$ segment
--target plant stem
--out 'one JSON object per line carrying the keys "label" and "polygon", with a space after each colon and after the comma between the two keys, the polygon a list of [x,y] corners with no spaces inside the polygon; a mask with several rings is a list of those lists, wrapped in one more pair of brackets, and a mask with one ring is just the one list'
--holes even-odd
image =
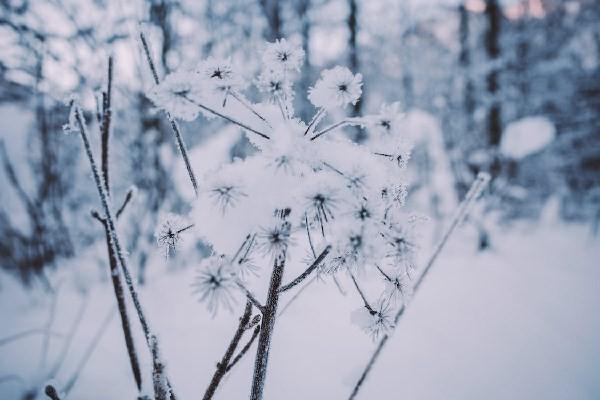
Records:
{"label": "plant stem", "polygon": [[109,178],[109,169],[108,165],[109,159],[109,143],[112,112],[111,105],[113,74],[113,59],[111,55],[108,60],[107,91],[102,93],[102,101],[101,136],[101,167],[103,179],[107,193],[110,195]]}
{"label": "plant stem", "polygon": [[270,346],[277,313],[277,308],[280,294],[279,290],[281,285],[285,264],[285,254],[276,257],[274,264],[269,287],[268,294],[262,318],[257,351],[255,361],[252,387],[250,397],[251,400],[262,400],[269,356]]}
{"label": "plant stem", "polygon": [[279,290],[279,292],[284,292],[294,287],[300,283],[314,271],[322,262],[329,253],[331,249],[331,246],[327,246],[319,255],[316,259],[305,271],[292,281],[287,284],[282,286]]}
{"label": "plant stem", "polygon": [[247,352],[251,346],[258,336],[258,335],[260,331],[260,325],[257,325],[254,330],[252,336],[246,344],[238,354],[231,362],[227,367],[226,372],[229,372],[237,363]]}
{"label": "plant stem", "polygon": [[376,313],[372,307],[368,302],[363,292],[359,286],[357,281],[354,275],[350,270],[349,272],[350,276],[358,293],[363,301],[365,308],[373,315]]}
{"label": "plant stem", "polygon": [[200,108],[234,124],[246,130],[256,134],[266,139],[270,139],[269,136],[259,131],[254,129],[243,123],[231,117],[221,113],[195,100],[190,98],[185,95],[181,95],[182,98],[194,105]]}
{"label": "plant stem", "polygon": [[[480,172],[472,185],[466,195],[445,232],[429,259],[414,286],[414,294],[418,290],[428,272],[445,246],[458,225],[462,222],[469,212],[476,199],[486,187],[490,179],[489,174]],[[349,400],[355,399],[359,391],[389,338],[389,334],[385,334],[380,340],[375,350],[357,382],[354,387]],[[394,324],[396,327],[406,308],[407,307],[403,304],[395,316]]]}
{"label": "plant stem", "polygon": [[241,317],[235,333],[221,361],[217,364],[217,368],[203,397],[203,400],[208,400],[212,398],[219,384],[227,372],[230,362],[239,343],[242,338],[250,319],[252,311],[252,304],[250,300],[247,300],[244,312]]}
{"label": "plant stem", "polygon": [[[177,123],[170,113],[166,112],[167,119],[168,119],[175,137],[176,141],[184,162],[196,196],[197,197],[199,193],[198,184],[189,159],[187,148],[184,141]],[[151,71],[154,82],[157,86],[160,82],[159,77],[151,56],[148,43],[144,34],[140,32],[140,37],[145,55]]]}
{"label": "plant stem", "polygon": [[138,316],[146,341],[149,350],[152,352],[153,348],[151,341],[151,331],[139,300],[137,291],[134,285],[118,236],[111,208],[109,204],[109,199],[99,173],[93,154],[89,140],[85,121],[81,111],[78,105],[73,105],[75,108],[75,115],[86,154],[88,158],[96,186],[103,209],[108,230],[111,247],[119,263]]}

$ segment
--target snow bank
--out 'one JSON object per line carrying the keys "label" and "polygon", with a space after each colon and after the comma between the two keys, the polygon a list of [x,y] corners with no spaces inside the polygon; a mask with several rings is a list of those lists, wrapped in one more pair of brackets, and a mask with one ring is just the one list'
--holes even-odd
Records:
{"label": "snow bank", "polygon": [[546,117],[538,116],[526,117],[511,123],[507,126],[503,134],[500,149],[503,155],[511,158],[520,159],[539,151],[553,141],[556,135],[556,131],[554,125]]}

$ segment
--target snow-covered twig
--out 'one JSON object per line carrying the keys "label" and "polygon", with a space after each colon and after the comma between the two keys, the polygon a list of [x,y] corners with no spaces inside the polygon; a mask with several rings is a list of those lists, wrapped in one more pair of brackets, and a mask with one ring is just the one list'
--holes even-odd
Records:
{"label": "snow-covered twig", "polygon": [[251,337],[246,344],[240,351],[227,367],[226,372],[229,372],[241,359],[247,352],[249,350],[253,343],[256,339],[257,338],[260,331],[260,324],[257,324],[255,328]]}
{"label": "snow-covered twig", "polygon": [[279,290],[279,292],[284,292],[294,287],[303,281],[307,277],[317,268],[318,268],[325,258],[329,253],[331,249],[331,246],[327,246],[319,255],[311,265],[302,273],[296,278],[289,283],[282,286]]}
{"label": "snow-covered twig", "polygon": [[276,257],[274,262],[273,271],[271,276],[267,299],[264,310],[261,323],[261,328],[258,341],[258,347],[255,362],[253,378],[250,399],[253,400],[262,400],[269,356],[270,346],[277,314],[277,310],[280,293],[279,290],[281,286],[285,264],[285,254]]}
{"label": "snow-covered twig", "polygon": [[[196,196],[198,196],[199,190],[196,178],[191,165],[185,143],[178,125],[176,121],[169,112],[165,112],[174,134],[176,141],[184,162]],[[150,53],[149,45],[143,32],[140,32],[140,37],[145,56],[151,71],[154,82],[157,85],[161,82]]]}
{"label": "snow-covered twig", "polygon": [[314,140],[318,138],[335,129],[343,127],[347,125],[354,125],[360,123],[355,119],[350,118],[338,122],[333,124],[314,134],[310,139],[310,140]]}
{"label": "snow-covered twig", "polygon": [[248,131],[258,135],[266,139],[270,139],[269,136],[257,130],[250,127],[246,124],[232,117],[226,115],[190,98],[184,94],[179,94],[184,99],[197,107],[202,109],[242,128]]}
{"label": "snow-covered twig", "polygon": [[258,309],[262,312],[264,312],[264,306],[258,301],[254,295],[240,280],[236,280],[236,284],[245,294],[248,300],[249,301]]}
{"label": "snow-covered twig", "polygon": [[376,314],[376,312],[369,303],[364,294],[364,293],[360,287],[354,275],[351,271],[348,271],[352,281],[363,302],[365,307],[369,312],[371,315]]}
{"label": "snow-covered twig", "polygon": [[88,137],[87,128],[82,112],[78,105],[73,104],[75,118],[83,144],[90,166],[103,209],[105,216],[106,223],[109,242],[119,263],[138,316],[146,341],[148,347],[151,352],[153,345],[151,342],[152,333],[144,313],[131,275],[119,240],[115,222],[109,202],[109,199],[102,181],[96,164]]}
{"label": "snow-covered twig", "polygon": [[111,106],[112,102],[113,65],[113,59],[111,55],[108,60],[107,86],[106,91],[102,93],[102,109],[100,131],[101,129],[101,169],[103,178],[107,192],[110,196],[109,175],[109,144],[112,115],[112,110]]}
{"label": "snow-covered twig", "polygon": [[[413,291],[416,292],[422,283],[426,275],[433,265],[439,255],[458,225],[465,219],[475,201],[489,183],[490,175],[481,171],[467,193],[463,201],[456,212],[451,222],[432,254],[429,258],[421,274],[415,283]],[[357,382],[356,383],[350,396],[349,400],[355,399],[359,391],[380,354],[383,348],[389,339],[390,335],[386,334],[379,341],[375,350]],[[403,304],[396,314],[394,320],[394,325],[397,325],[407,306]]]}
{"label": "snow-covered twig", "polygon": [[226,351],[221,360],[217,365],[217,368],[202,399],[204,400],[208,400],[212,398],[218,386],[230,367],[230,362],[239,343],[242,338],[248,324],[249,324],[252,311],[252,302],[248,299],[243,313],[239,321],[239,323],[235,333]]}

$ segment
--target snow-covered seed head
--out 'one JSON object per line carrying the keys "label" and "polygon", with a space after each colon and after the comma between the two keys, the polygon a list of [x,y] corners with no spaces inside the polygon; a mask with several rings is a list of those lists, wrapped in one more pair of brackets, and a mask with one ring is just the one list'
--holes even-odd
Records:
{"label": "snow-covered seed head", "polygon": [[153,88],[148,94],[151,101],[158,107],[170,113],[172,116],[188,121],[194,120],[198,114],[198,108],[190,100],[199,98],[202,94],[202,87],[195,77],[193,73],[185,72],[175,72],[166,76],[164,80]]}
{"label": "snow-covered seed head", "polygon": [[211,86],[213,90],[222,91],[226,91],[239,90],[243,88],[243,81],[235,71],[230,60],[211,57],[200,63],[196,71],[200,75],[201,81],[207,82]]}
{"label": "snow-covered seed head", "polygon": [[366,123],[374,132],[383,136],[387,136],[399,133],[400,129],[400,122],[404,115],[401,111],[400,102],[395,102],[389,105],[383,104],[381,107],[379,114],[366,118],[365,119]]}
{"label": "snow-covered seed head", "polygon": [[279,98],[293,98],[292,84],[290,80],[286,78],[285,74],[281,70],[273,69],[265,69],[258,77],[256,81],[256,85],[259,90],[260,91],[268,95],[270,100],[273,100]]}
{"label": "snow-covered seed head", "polygon": [[305,52],[301,47],[293,44],[285,39],[279,39],[272,43],[268,43],[263,55],[263,62],[266,67],[273,70],[290,71],[299,71],[304,59]]}
{"label": "snow-covered seed head", "polygon": [[324,225],[335,218],[335,212],[338,207],[338,201],[336,197],[334,189],[323,187],[319,187],[307,195],[305,210],[306,215],[310,222],[314,221],[318,224],[323,234],[324,234]]}
{"label": "snow-covered seed head", "polygon": [[351,319],[353,323],[357,325],[375,341],[383,335],[388,334],[394,329],[394,321],[393,308],[389,301],[384,300],[380,300],[377,305],[373,310],[368,310],[365,306],[352,312]]}
{"label": "snow-covered seed head", "polygon": [[392,184],[387,187],[383,189],[381,193],[382,199],[385,203],[387,207],[395,207],[399,208],[404,206],[406,198],[408,193],[406,185],[400,184]]}
{"label": "snow-covered seed head", "polygon": [[193,284],[194,292],[200,295],[199,301],[207,303],[207,307],[210,313],[214,316],[220,307],[224,307],[229,310],[232,310],[232,305],[236,302],[235,295],[238,289],[235,279],[235,275],[231,263],[223,256],[218,256],[214,255],[204,260],[201,265]]}
{"label": "snow-covered seed head", "polygon": [[193,226],[187,223],[182,217],[174,214],[167,214],[166,216],[159,225],[155,233],[155,237],[158,245],[161,247],[164,254],[167,258],[176,251],[177,247],[181,241],[183,233]]}
{"label": "snow-covered seed head", "polygon": [[282,222],[278,221],[271,227],[261,229],[261,231],[257,236],[257,245],[261,252],[266,255],[269,255],[274,258],[284,255],[288,247],[291,243],[291,224],[287,221]]}
{"label": "snow-covered seed head", "polygon": [[243,191],[241,187],[230,183],[219,183],[211,188],[209,191],[209,197],[213,200],[215,205],[224,213],[231,207],[235,207],[242,197],[247,197],[247,194]]}
{"label": "snow-covered seed head", "polygon": [[309,99],[314,106],[319,108],[330,109],[338,107],[344,107],[350,104],[356,105],[362,93],[362,75],[358,74],[354,75],[348,68],[337,66],[333,68],[323,71],[321,77],[309,91]]}

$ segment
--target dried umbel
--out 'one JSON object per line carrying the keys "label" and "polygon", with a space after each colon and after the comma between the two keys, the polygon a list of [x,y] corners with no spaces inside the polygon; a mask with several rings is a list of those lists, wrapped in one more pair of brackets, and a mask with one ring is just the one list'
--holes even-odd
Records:
{"label": "dried umbel", "polygon": [[[152,91],[151,97],[157,106],[174,115],[190,116],[192,110],[205,115],[221,117],[243,129],[256,151],[247,157],[206,172],[191,214],[195,232],[213,247],[216,256],[201,266],[196,287],[212,313],[222,304],[226,309],[234,301],[234,292],[243,293],[238,281],[248,277],[243,265],[270,264],[275,260],[304,259],[308,253],[314,260],[317,256],[316,249],[328,248],[327,255],[319,262],[318,272],[328,274],[362,273],[382,275],[376,265],[389,266],[396,263],[403,272],[412,262],[416,247],[411,232],[414,228],[403,215],[402,207],[407,193],[403,176],[411,148],[402,134],[402,114],[399,103],[383,106],[377,115],[347,118],[325,125],[330,111],[343,109],[358,102],[362,93],[362,76],[340,66],[325,70],[307,95],[316,109],[314,117],[308,122],[295,117],[291,102],[294,96],[294,81],[303,63],[304,51],[289,41],[282,39],[267,45],[262,56],[263,65],[258,78],[252,80],[266,97],[262,103],[252,103],[243,95],[244,82],[239,82],[242,74],[230,60],[209,59],[201,63],[194,73],[176,72],[177,77],[167,78]],[[343,126],[357,125],[369,130],[370,139],[359,146],[340,133]],[[395,306],[398,301],[391,301],[378,311],[380,316],[376,325],[384,330],[386,310]],[[388,282],[381,287],[380,299],[393,298]],[[308,242],[311,250],[297,248],[297,244]],[[170,244],[171,236],[163,240],[169,250],[176,246]],[[185,75],[194,82],[181,82]],[[374,309],[365,298],[365,304]]]}

